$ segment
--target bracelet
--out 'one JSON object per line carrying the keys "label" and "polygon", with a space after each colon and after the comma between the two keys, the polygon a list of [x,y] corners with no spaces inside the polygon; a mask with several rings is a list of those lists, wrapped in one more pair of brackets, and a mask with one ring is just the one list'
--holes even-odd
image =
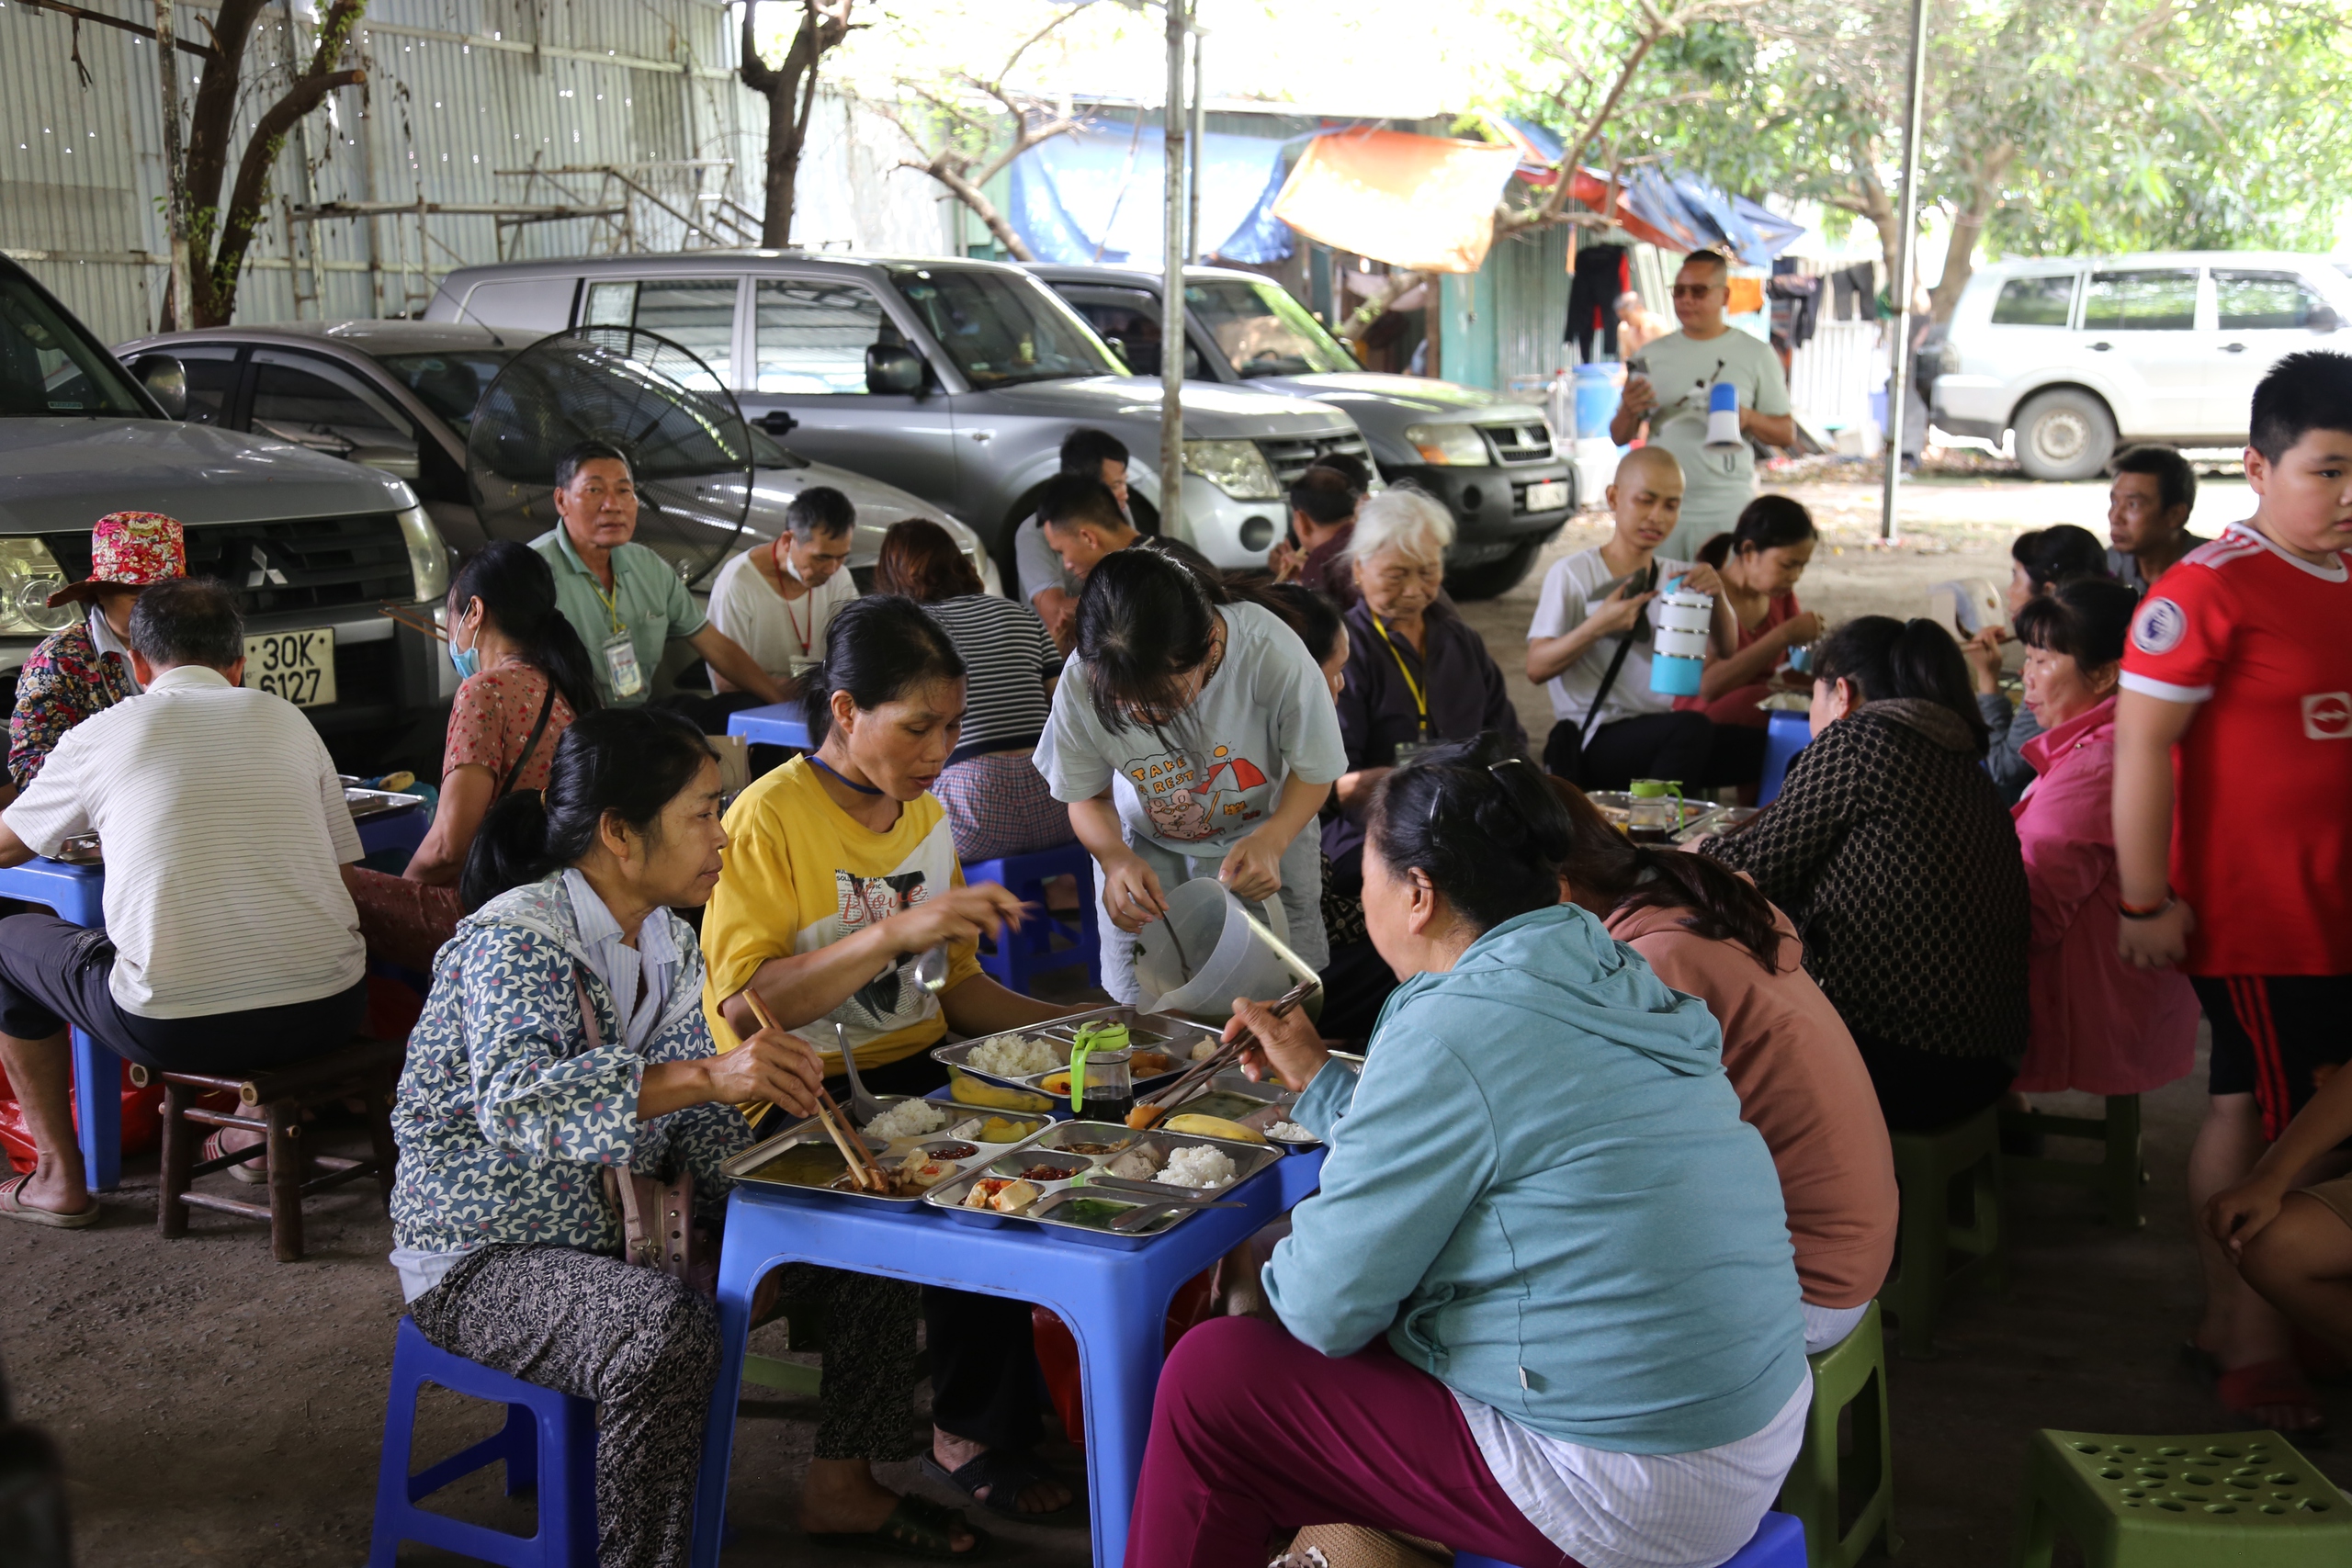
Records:
{"label": "bracelet", "polygon": [[2121,919],[2141,921],[2153,919],[2170,910],[2177,902],[2177,895],[2168,890],[2165,896],[2158,904],[2149,907],[2135,907],[2119,899],[2118,911]]}

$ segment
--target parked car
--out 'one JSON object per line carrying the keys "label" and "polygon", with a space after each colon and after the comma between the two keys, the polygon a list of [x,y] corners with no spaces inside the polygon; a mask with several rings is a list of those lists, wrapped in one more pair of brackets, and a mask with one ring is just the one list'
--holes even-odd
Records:
{"label": "parked car", "polygon": [[1997,440],[2013,430],[2019,466],[2036,479],[2085,479],[2102,473],[2119,445],[2149,442],[2207,447],[2244,445],[2254,386],[2275,361],[2288,353],[2324,344],[2352,313],[2352,279],[2325,259],[2279,252],[2145,254],[2083,259],[2045,258],[2006,262],[1975,271],[1962,296],[1934,367],[1934,423],[1952,434]]}
{"label": "parked car", "polygon": [[[225,428],[264,434],[400,477],[413,485],[442,533],[467,554],[487,539],[467,480],[466,438],[477,400],[512,357],[542,333],[500,333],[477,325],[363,320],[209,329],[144,338],[117,350],[127,361],[159,352],[176,357],[190,379],[188,418]],[[744,531],[746,547],[771,541],[784,532],[786,508],[803,489],[826,484],[843,491],[858,511],[850,567],[862,585],[869,580],[884,530],[906,517],[925,517],[949,529],[992,588],[991,565],[977,536],[946,513],[904,490],[856,472],[808,461],[755,427],[754,493]],[[706,589],[718,562],[693,584]]]}
{"label": "parked car", "polygon": [[[1147,527],[1157,519],[1160,385],[1135,376],[1060,297],[1018,267],[968,260],[905,260],[761,250],[510,264],[458,269],[443,279],[426,320],[549,333],[576,323],[642,326],[697,352],[734,389],[746,413],[811,457],[899,484],[950,512],[975,530],[1010,575],[1011,536],[1057,468],[1059,442],[1071,427],[1092,424],[1116,434],[1135,454],[1129,479]],[[1287,483],[1320,456],[1368,450],[1348,416],[1328,403],[1203,381],[1185,389],[1184,532],[1212,560],[1227,567],[1260,565],[1286,523]]]}
{"label": "parked car", "polygon": [[[1578,501],[1574,464],[1557,452],[1541,409],[1489,391],[1430,378],[1364,371],[1346,347],[1285,290],[1261,276],[1236,269],[1200,266],[1186,268],[1187,374],[1289,396],[1318,400],[1340,407],[1364,434],[1380,475],[1390,483],[1408,481],[1440,498],[1455,518],[1458,540],[1449,554],[1448,587],[1460,598],[1492,597],[1522,581],[1544,546],[1573,515]],[[1162,279],[1159,274],[1133,267],[1031,263],[1029,269],[1070,301],[1139,374],[1158,375],[1160,363]]]}
{"label": "parked car", "polygon": [[185,367],[161,352],[139,355],[130,373],[23,268],[0,256],[0,667],[12,698],[16,672],[40,638],[74,622],[78,609],[46,607],[48,593],[89,571],[91,525],[108,512],[141,509],[171,514],[186,525],[188,571],[229,583],[247,621],[248,679],[300,705],[340,755],[365,772],[395,733],[437,717],[454,689],[454,675],[433,639],[379,613],[381,605],[436,606],[447,588],[448,546],[407,483],[276,440],[178,420],[190,393]]}

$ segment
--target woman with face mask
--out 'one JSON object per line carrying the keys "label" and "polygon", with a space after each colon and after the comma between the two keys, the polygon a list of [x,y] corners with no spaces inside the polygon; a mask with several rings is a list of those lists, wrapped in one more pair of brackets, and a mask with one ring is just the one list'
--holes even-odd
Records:
{"label": "woman with face mask", "polygon": [[435,951],[449,939],[463,910],[458,878],[480,827],[494,802],[514,790],[545,788],[559,739],[578,716],[600,706],[589,655],[577,632],[557,607],[554,580],[546,561],[525,545],[497,539],[467,560],[449,591],[447,608],[447,650],[461,682],[452,705],[443,761],[440,801],[431,828],[400,876],[356,867],[345,871],[370,955],[421,973],[431,969]]}

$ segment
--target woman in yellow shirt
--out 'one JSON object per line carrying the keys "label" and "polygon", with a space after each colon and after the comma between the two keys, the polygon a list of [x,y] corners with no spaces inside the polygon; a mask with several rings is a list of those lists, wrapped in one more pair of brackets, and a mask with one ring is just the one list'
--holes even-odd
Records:
{"label": "woman in yellow shirt", "polygon": [[[705,1009],[720,1052],[758,1029],[744,992],[754,989],[781,1026],[802,1032],[821,1049],[828,1076],[842,1073],[831,1024],[839,1023],[870,1090],[921,1095],[945,1083],[944,1070],[926,1054],[951,1031],[971,1037],[1035,1026],[1069,1011],[1010,992],[978,968],[979,935],[999,936],[1022,918],[1020,902],[998,885],[965,886],[944,807],[928,791],[957,742],[965,702],[964,666],[946,633],[910,598],[876,595],[836,612],[822,664],[808,675],[805,703],[815,750],[757,779],[728,812],[725,871],[704,919]],[[1062,1512],[1072,1493],[1026,1451],[1040,1437],[1026,1303],[933,1288],[924,1292],[933,1381],[933,1467],[993,1511],[1021,1517]],[[920,956],[944,943],[949,955],[946,985],[934,996],[915,978]]]}

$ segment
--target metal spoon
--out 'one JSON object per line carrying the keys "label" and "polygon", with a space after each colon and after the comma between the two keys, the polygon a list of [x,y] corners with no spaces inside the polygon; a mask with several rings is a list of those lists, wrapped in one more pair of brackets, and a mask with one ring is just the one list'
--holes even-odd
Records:
{"label": "metal spoon", "polygon": [[1198,1209],[1246,1207],[1242,1202],[1222,1201],[1160,1201],[1143,1204],[1115,1217],[1111,1224],[1111,1230],[1123,1233],[1130,1233],[1142,1229],[1146,1224],[1170,1211],[1188,1212]]}
{"label": "metal spoon", "polygon": [[884,1109],[864,1088],[859,1076],[854,1051],[848,1043],[842,1024],[836,1019],[832,1025],[851,1088],[849,1111],[862,1128],[882,1114]]}
{"label": "metal spoon", "polygon": [[945,987],[949,976],[949,957],[946,944],[941,943],[924,951],[917,958],[914,973],[916,981],[928,992],[935,995]]}

